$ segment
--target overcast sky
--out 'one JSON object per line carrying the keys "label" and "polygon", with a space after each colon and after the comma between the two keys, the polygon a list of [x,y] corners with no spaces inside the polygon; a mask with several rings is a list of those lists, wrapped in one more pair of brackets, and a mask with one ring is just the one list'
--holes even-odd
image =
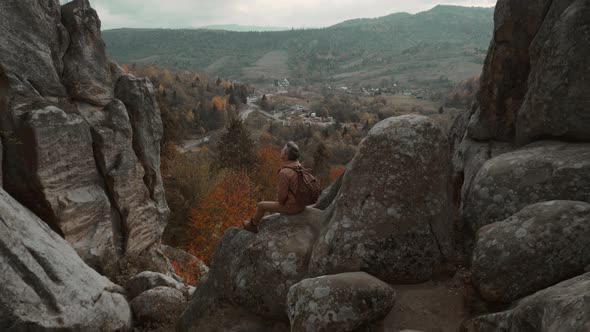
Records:
{"label": "overcast sky", "polygon": [[[168,28],[180,28],[222,24],[236,24],[254,26],[311,27],[326,27],[352,18],[370,18],[383,16],[396,12],[407,12],[414,13],[430,9],[438,4],[485,7],[493,7],[497,0],[368,0],[90,0],[91,5],[96,9],[102,22],[102,30],[125,27]],[[62,3],[70,1],[62,0]]]}

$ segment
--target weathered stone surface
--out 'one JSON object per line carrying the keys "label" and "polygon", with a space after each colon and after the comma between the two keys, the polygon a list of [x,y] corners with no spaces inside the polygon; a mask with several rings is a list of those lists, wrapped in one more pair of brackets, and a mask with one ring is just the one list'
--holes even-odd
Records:
{"label": "weathered stone surface", "polygon": [[177,289],[163,286],[159,286],[142,293],[129,302],[135,319],[139,325],[148,325],[153,326],[174,324],[188,304],[186,299],[183,293]]}
{"label": "weathered stone surface", "polygon": [[193,269],[196,280],[201,280],[207,275],[209,271],[209,267],[206,266],[205,263],[196,257],[180,249],[172,247],[165,245],[161,245],[161,249],[164,254],[169,258],[172,264],[178,264],[181,266],[188,266]]}
{"label": "weathered stone surface", "polygon": [[586,46],[590,44],[590,23],[587,19],[590,15],[590,2],[583,0],[568,0],[566,1],[554,1],[530,47],[531,69],[528,82],[529,88],[516,120],[516,134],[518,143],[525,144],[540,138],[549,137],[571,140],[590,141],[590,99],[588,89],[590,82],[590,49]]}
{"label": "weathered stone surface", "polygon": [[260,227],[260,233],[243,250],[242,257],[239,265],[235,267],[233,302],[242,306],[253,312],[263,316],[278,319],[285,318],[286,312],[285,300],[290,287],[301,280],[307,275],[308,263],[312,253],[313,245],[319,235],[321,211],[308,207],[304,212],[296,215],[287,216],[275,214],[262,220]]}
{"label": "weathered stone surface", "polygon": [[83,104],[78,105],[79,112],[90,125],[93,139],[94,151],[94,156],[100,172],[106,181],[107,190],[118,213],[116,216],[118,228],[114,230],[117,242],[122,250],[127,255],[136,256],[152,245],[159,241],[161,235],[160,226],[156,217],[157,212],[154,202],[150,199],[148,189],[143,181],[144,171],[135,154],[132,144],[132,128],[124,104],[115,98],[105,109],[99,109]]}
{"label": "weathered stone surface", "polygon": [[3,183],[2,178],[3,178],[2,163],[3,149],[2,142],[2,138],[0,135],[0,187],[1,189],[3,185],[1,184]]}
{"label": "weathered stone surface", "polygon": [[453,246],[451,236],[452,228],[448,190],[448,177],[450,173],[449,149],[446,137],[432,121],[422,116],[411,115],[387,119],[374,126],[360,145],[358,151],[344,177],[340,191],[331,207],[330,219],[314,249],[310,264],[310,275],[321,275],[345,272],[365,271],[387,282],[418,282],[428,280],[440,265],[443,259],[451,255]]}
{"label": "weathered stone surface", "polygon": [[472,259],[471,269],[473,282],[485,299],[490,301],[511,302],[517,299],[574,276],[590,264],[590,204],[584,202],[568,201],[550,201],[530,205],[504,221],[490,224],[481,228],[477,234],[477,240]]}
{"label": "weathered stone surface", "polygon": [[260,226],[260,231],[257,235],[240,229],[232,228],[226,231],[215,252],[209,274],[199,285],[188,308],[183,315],[179,324],[183,330],[189,330],[201,326],[218,326],[212,320],[229,308],[241,308],[266,319],[287,322],[286,305],[287,292],[291,286],[306,277],[313,244],[318,238],[322,211],[308,207],[302,214],[287,216],[273,215],[263,219]]}
{"label": "weathered stone surface", "polygon": [[131,75],[127,75],[120,78],[116,85],[115,96],[123,102],[127,109],[133,131],[133,147],[138,158],[144,169],[145,173],[144,181],[149,191],[150,197],[156,204],[159,216],[160,225],[163,232],[169,211],[165,198],[165,194],[162,183],[160,171],[160,142],[163,132],[163,127],[159,110],[151,82],[145,78],[140,79],[136,78]]}
{"label": "weathered stone surface", "polygon": [[215,311],[208,310],[206,307],[208,319],[200,319],[193,321],[187,312],[196,312],[188,308],[176,325],[176,331],[183,332],[188,331],[219,332],[217,331],[232,332],[256,332],[260,331],[271,332],[285,332],[290,331],[288,323],[270,320],[255,315],[242,308],[225,304],[216,305]]}
{"label": "weathered stone surface", "polygon": [[494,38],[490,46],[484,65],[480,81],[480,88],[477,95],[478,107],[470,122],[468,129],[468,137],[477,140],[485,140],[492,139],[502,141],[512,141],[514,137],[516,116],[527,91],[527,80],[531,69],[529,48],[541,25],[551,2],[550,0],[535,1],[501,0],[496,5],[494,20]]}
{"label": "weathered stone surface", "polygon": [[464,223],[469,233],[473,234],[483,226],[498,221],[504,220],[526,206],[538,202],[558,199],[590,202],[590,144],[569,144],[552,141],[541,141],[512,152],[500,155],[487,161],[474,178],[467,192],[463,209]]}
{"label": "weathered stone surface", "polygon": [[2,269],[0,276],[0,326],[11,331],[54,330],[72,331],[87,330],[124,330],[131,327],[131,310],[122,294],[123,290],[86,265],[66,241],[49,229],[46,224],[8,195],[4,190],[0,189],[0,265]]}
{"label": "weathered stone surface", "polygon": [[125,286],[127,293],[128,299],[133,299],[140,294],[151,289],[158,287],[174,288],[175,289],[181,291],[185,288],[183,284],[175,280],[171,277],[163,274],[149,271],[145,271],[140,273],[134,277],[128,280]]}
{"label": "weathered stone surface", "polygon": [[[21,135],[26,163],[20,166],[25,171],[26,177],[11,179],[10,188],[20,197],[27,197],[26,204],[30,209],[60,232],[79,254],[85,262],[100,271],[106,270],[115,260],[117,253],[113,239],[111,212],[111,205],[101,183],[101,179],[97,171],[93,154],[91,133],[87,123],[79,115],[68,114],[52,105],[41,109],[34,110],[23,114]],[[23,187],[21,183],[11,182],[30,182],[30,187]]]}
{"label": "weathered stone surface", "polygon": [[62,60],[70,41],[68,33],[61,23],[59,0],[4,0],[0,5],[0,72],[17,74],[21,81],[28,81],[42,96],[66,96],[65,89],[61,82],[61,75],[63,68]]}
{"label": "weathered stone surface", "polygon": [[395,302],[395,292],[388,284],[364,272],[355,272],[324,276],[311,279],[305,279],[290,288],[287,300],[289,317],[292,331],[352,331],[365,324],[383,318],[391,309]]}
{"label": "weathered stone surface", "polygon": [[62,6],[61,11],[62,21],[69,33],[71,41],[64,58],[63,80],[70,96],[75,99],[101,106],[107,105],[112,99],[114,94],[114,88],[111,77],[110,65],[105,50],[105,44],[101,36],[100,27],[101,23],[95,10],[91,8],[88,0],[74,0]]}
{"label": "weathered stone surface", "polygon": [[462,329],[464,331],[495,331],[518,332],[525,331],[548,332],[566,331],[571,332],[585,332],[590,330],[590,272],[568,280],[538,292],[521,300],[510,310],[503,312],[475,318],[465,323]]}

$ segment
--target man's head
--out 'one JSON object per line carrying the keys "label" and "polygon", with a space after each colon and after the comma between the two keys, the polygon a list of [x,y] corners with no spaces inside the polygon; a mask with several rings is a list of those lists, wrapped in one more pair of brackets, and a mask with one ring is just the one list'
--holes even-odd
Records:
{"label": "man's head", "polygon": [[283,149],[281,151],[281,158],[284,162],[289,160],[293,161],[298,159],[300,155],[299,147],[292,141],[288,141],[290,142],[287,142]]}

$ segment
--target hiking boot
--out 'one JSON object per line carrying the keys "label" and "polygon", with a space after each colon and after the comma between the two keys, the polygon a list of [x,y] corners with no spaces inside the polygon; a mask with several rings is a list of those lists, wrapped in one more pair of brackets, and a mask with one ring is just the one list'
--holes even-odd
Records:
{"label": "hiking boot", "polygon": [[242,221],[242,227],[246,230],[254,233],[258,233],[258,225],[254,224],[251,219],[250,220],[246,220]]}

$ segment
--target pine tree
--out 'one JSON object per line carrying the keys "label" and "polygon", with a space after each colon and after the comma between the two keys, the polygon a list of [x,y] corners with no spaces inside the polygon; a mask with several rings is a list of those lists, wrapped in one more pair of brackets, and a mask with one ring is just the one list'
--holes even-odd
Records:
{"label": "pine tree", "polygon": [[254,144],[251,138],[248,130],[240,119],[232,119],[226,128],[228,130],[221,137],[218,146],[218,152],[216,162],[217,169],[221,169],[226,168],[240,170],[251,170],[255,163]]}
{"label": "pine tree", "polygon": [[313,172],[319,180],[322,187],[326,187],[330,181],[330,169],[329,162],[330,154],[326,145],[322,142],[320,142],[317,147],[313,155],[314,165]]}

